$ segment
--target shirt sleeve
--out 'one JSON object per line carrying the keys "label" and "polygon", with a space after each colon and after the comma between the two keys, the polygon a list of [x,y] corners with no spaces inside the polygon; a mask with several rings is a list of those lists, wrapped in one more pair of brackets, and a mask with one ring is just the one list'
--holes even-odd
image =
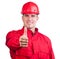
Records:
{"label": "shirt sleeve", "polygon": [[52,44],[50,38],[49,39],[46,35],[45,38],[47,40],[49,49],[49,53],[50,59],[55,59],[54,52],[53,51]]}
{"label": "shirt sleeve", "polygon": [[55,59],[54,52],[53,50],[51,40],[50,42],[50,59]]}
{"label": "shirt sleeve", "polygon": [[4,44],[6,44],[8,48],[15,50],[20,48],[19,39],[20,36],[14,31],[9,32],[6,36],[6,43]]}

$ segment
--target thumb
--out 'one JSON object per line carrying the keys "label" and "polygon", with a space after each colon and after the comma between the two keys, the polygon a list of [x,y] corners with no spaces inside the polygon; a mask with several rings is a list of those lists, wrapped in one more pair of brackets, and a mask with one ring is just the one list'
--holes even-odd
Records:
{"label": "thumb", "polygon": [[24,35],[27,36],[27,27],[24,27]]}

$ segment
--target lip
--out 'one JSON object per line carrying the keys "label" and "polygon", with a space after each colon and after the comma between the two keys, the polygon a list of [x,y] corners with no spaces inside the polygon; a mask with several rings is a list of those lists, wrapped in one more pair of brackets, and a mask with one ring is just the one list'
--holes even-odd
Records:
{"label": "lip", "polygon": [[33,24],[33,22],[26,22],[29,24]]}

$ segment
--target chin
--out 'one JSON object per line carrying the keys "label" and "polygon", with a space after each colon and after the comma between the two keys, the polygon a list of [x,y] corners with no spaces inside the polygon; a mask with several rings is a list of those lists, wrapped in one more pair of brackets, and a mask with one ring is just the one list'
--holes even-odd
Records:
{"label": "chin", "polygon": [[26,28],[30,29],[35,28],[33,26],[29,26]]}

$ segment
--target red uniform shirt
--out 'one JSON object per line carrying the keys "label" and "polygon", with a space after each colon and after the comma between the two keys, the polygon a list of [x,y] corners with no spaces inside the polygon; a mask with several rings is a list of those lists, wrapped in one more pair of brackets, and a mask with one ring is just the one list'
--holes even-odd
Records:
{"label": "red uniform shirt", "polygon": [[23,47],[25,48],[21,47],[20,48],[20,44],[19,39],[22,34],[23,36],[24,30],[24,28],[20,29],[22,30],[18,30],[16,31],[14,30],[8,33],[6,37],[6,44],[10,50],[10,53],[11,59],[55,59],[54,56],[54,54],[52,48],[50,39],[46,36],[40,33],[39,33],[37,28],[35,29],[35,33],[33,34],[29,29],[27,30],[28,38],[28,47]]}

